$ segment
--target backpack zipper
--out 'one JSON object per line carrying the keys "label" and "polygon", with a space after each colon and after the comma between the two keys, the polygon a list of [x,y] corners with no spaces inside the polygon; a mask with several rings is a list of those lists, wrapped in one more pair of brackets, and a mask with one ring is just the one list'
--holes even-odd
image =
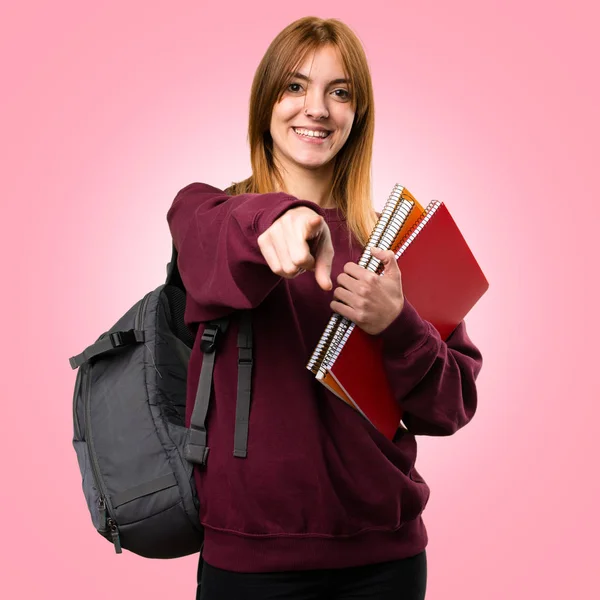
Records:
{"label": "backpack zipper", "polygon": [[111,533],[111,537],[115,548],[116,553],[122,553],[122,549],[121,547],[119,533],[116,522],[111,518],[108,519],[108,524],[110,528]]}
{"label": "backpack zipper", "polygon": [[101,531],[106,532],[107,521],[107,517],[106,504],[104,499],[105,498],[101,496],[98,502],[98,508],[100,516]]}
{"label": "backpack zipper", "polygon": [[93,477],[100,494],[100,498],[98,504],[100,519],[99,531],[104,534],[108,525],[111,531],[111,537],[117,554],[122,552],[117,525],[111,515],[113,511],[108,500],[108,496],[102,480],[94,449],[91,428],[91,404],[89,400],[90,395],[91,379],[88,372],[90,366],[86,364],[86,386],[84,392],[84,403],[86,416],[85,421],[85,435],[89,450],[90,461],[92,468]]}
{"label": "backpack zipper", "polygon": [[148,292],[144,297],[136,314],[135,322],[134,326],[136,330],[141,330],[143,323],[143,318],[148,300],[152,292]]}
{"label": "backpack zipper", "polygon": [[77,411],[77,399],[80,389],[82,376],[81,369],[78,369],[76,379],[75,386],[75,390],[73,400],[73,414],[74,432],[74,436],[76,440],[81,441],[81,430],[78,418]]}

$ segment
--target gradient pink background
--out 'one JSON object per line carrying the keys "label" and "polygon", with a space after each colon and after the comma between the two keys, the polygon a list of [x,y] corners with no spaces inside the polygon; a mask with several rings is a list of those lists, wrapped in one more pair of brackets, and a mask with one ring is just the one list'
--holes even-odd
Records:
{"label": "gradient pink background", "polygon": [[430,536],[428,600],[580,599],[600,598],[597,440],[600,400],[598,377],[598,190],[591,171],[598,166],[599,115],[597,10],[592,2],[379,2],[303,2],[297,9],[266,0],[235,6],[230,3],[111,1],[96,3],[35,1],[1,4],[0,13],[2,172],[1,256],[4,262],[2,351],[1,592],[5,598],[193,599],[197,556],[171,561],[150,561],[125,552],[121,557],[93,530],[71,441],[74,373],[66,360],[89,344],[147,291],[163,282],[171,247],[165,215],[177,191],[194,180],[225,186],[250,174],[246,130],[249,89],[255,68],[273,37],[288,23],[306,14],[342,18],[362,39],[373,71],[377,121],[373,172],[376,203],[380,208],[395,183],[406,185],[423,204],[434,198],[446,201],[491,282],[490,290],[467,318],[469,332],[484,354],[478,412],[470,425],[449,438],[420,437],[418,467],[433,491],[424,515]]}

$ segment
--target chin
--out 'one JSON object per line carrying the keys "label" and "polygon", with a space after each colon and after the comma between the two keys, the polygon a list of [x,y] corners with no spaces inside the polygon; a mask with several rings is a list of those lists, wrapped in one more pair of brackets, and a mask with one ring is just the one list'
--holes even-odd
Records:
{"label": "chin", "polygon": [[310,170],[317,170],[327,165],[329,161],[295,161],[297,165],[305,169]]}
{"label": "chin", "polygon": [[322,167],[326,165],[334,158],[329,156],[325,157],[321,157],[315,156],[310,157],[304,156],[294,156],[293,159],[295,163],[304,168],[314,170]]}

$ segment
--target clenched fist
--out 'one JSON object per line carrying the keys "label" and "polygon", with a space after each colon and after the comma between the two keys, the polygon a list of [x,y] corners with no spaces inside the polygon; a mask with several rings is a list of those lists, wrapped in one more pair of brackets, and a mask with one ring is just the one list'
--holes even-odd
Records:
{"label": "clenched fist", "polygon": [[297,207],[287,211],[266,230],[258,238],[259,247],[270,269],[276,274],[288,279],[292,279],[306,271],[314,271],[317,283],[323,290],[328,291],[332,289],[332,284],[330,276],[334,252],[328,225],[322,217],[314,211],[307,207]]}

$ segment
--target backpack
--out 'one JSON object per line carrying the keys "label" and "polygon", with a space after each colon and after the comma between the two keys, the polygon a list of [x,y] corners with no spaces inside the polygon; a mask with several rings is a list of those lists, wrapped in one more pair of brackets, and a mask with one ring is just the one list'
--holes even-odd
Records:
{"label": "backpack", "polygon": [[[206,420],[212,391],[212,374],[220,340],[229,327],[230,319],[224,318],[207,323],[201,339],[203,362],[190,427],[185,428],[186,384],[187,368],[195,336],[184,323],[186,293],[177,268],[177,252],[173,244],[172,260],[167,266],[166,282],[147,294],[127,311],[114,325],[81,353],[70,358],[71,368],[78,369],[73,400],[73,443],[81,473],[83,490],[94,526],[102,536],[113,543],[117,554],[124,549],[148,558],[175,558],[202,551],[203,529],[199,520],[199,501],[193,477],[194,464],[206,466],[209,453],[207,442]],[[252,373],[252,330],[248,311],[240,311],[238,340],[239,356],[234,456],[242,458],[246,457]]]}

